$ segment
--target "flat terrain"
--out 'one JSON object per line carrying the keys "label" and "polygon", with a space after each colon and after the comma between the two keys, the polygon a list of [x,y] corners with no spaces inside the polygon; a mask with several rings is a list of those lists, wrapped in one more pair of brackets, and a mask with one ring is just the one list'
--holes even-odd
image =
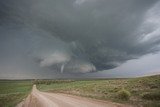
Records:
{"label": "flat terrain", "polygon": [[27,99],[18,105],[16,106],[19,107],[129,107],[129,105],[125,105],[109,102],[96,100],[84,98],[82,97],[74,96],[65,94],[55,93],[39,92],[41,91],[37,90],[36,85],[34,85],[32,91],[32,92],[27,98]]}
{"label": "flat terrain", "polygon": [[23,99],[23,98],[27,97],[27,96],[30,92],[32,88],[32,84],[31,81],[26,81],[22,80],[24,81],[18,80],[19,81],[14,80],[10,81],[12,80],[0,80],[0,107],[13,107],[17,105],[17,103],[21,102]]}
{"label": "flat terrain", "polygon": [[[19,102],[23,102],[18,105],[20,107],[25,103],[25,107],[35,107],[35,105],[38,107],[50,107],[51,105],[63,107],[65,104],[65,107],[79,107],[81,103],[82,107],[87,107],[83,105],[86,105],[94,107],[93,105],[100,107],[106,106],[113,107],[124,107],[130,105],[141,107],[160,107],[160,75],[155,76],[145,77],[140,78],[128,79],[106,79],[84,80],[37,80],[33,81],[29,80],[25,81],[15,81],[1,80],[0,83],[0,107],[15,107]],[[33,90],[32,89],[32,88],[33,84],[37,85],[38,91],[34,85]]]}
{"label": "flat terrain", "polygon": [[[156,75],[158,76],[142,77],[143,78],[126,79],[114,79],[94,80],[78,80],[74,81],[70,80],[66,81],[58,80],[57,81],[53,80],[41,80],[34,82],[37,84],[37,88],[42,91],[47,91],[49,92],[70,94],[74,95],[87,97],[97,99],[108,101],[116,102],[125,104],[129,104],[137,106],[152,107],[160,107],[160,75]],[[121,91],[122,89],[122,93],[121,95]]]}

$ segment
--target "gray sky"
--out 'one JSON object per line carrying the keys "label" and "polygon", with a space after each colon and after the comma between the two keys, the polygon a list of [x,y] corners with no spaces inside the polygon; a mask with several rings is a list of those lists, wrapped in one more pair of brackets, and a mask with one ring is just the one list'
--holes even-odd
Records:
{"label": "gray sky", "polygon": [[160,1],[156,0],[26,0],[4,0],[0,2],[0,78],[10,78],[14,79],[19,78],[68,78],[72,77],[75,78],[93,78],[123,77],[131,77],[158,74],[160,73],[160,10]]}

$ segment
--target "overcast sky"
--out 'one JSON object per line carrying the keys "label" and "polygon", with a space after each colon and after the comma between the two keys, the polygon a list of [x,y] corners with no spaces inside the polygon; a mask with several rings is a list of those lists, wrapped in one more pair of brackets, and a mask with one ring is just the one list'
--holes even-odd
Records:
{"label": "overcast sky", "polygon": [[1,0],[0,3],[0,79],[11,78],[9,79],[37,78],[91,78],[128,77],[134,77],[147,75],[160,74],[160,7],[160,0]]}

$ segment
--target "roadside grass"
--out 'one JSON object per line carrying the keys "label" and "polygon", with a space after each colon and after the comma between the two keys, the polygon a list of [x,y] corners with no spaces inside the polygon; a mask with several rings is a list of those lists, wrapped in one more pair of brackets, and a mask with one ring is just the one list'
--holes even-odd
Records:
{"label": "roadside grass", "polygon": [[20,81],[16,80],[12,80],[14,81],[8,80],[0,80],[0,107],[14,107],[26,97],[27,97],[27,96],[31,90],[32,88],[32,82],[30,81],[18,80]]}
{"label": "roadside grass", "polygon": [[[77,80],[69,82],[61,82],[57,83],[55,82],[48,84],[48,86],[46,82],[42,82],[41,84],[37,84],[37,88],[42,91],[57,92],[70,94],[87,97],[104,100],[108,100],[121,103],[132,104],[136,106],[140,106],[142,105],[145,107],[160,107],[160,99],[159,101],[160,95],[160,75],[156,75],[158,76],[142,77],[143,78],[124,79],[117,79],[89,80]],[[43,81],[47,81],[45,80],[40,80]],[[46,80],[49,81],[51,80]]]}

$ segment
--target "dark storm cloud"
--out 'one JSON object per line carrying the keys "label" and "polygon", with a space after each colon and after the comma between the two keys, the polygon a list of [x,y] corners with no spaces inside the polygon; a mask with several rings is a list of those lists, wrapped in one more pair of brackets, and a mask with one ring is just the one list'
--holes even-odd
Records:
{"label": "dark storm cloud", "polygon": [[[9,51],[13,52],[12,46],[9,46],[10,40],[13,42],[14,39],[19,39],[14,41],[18,44],[13,47],[17,47],[15,52],[21,54],[23,58],[25,55],[29,55],[30,60],[35,60],[31,63],[38,63],[40,68],[46,69],[46,68],[57,71],[64,72],[82,72],[84,73],[99,70],[103,70],[115,68],[124,62],[131,59],[138,58],[149,53],[153,53],[159,50],[160,39],[154,38],[160,35],[159,26],[160,28],[160,23],[154,23],[159,15],[153,15],[153,13],[159,10],[159,6],[156,6],[156,4],[160,4],[157,0],[26,0],[4,0],[0,2],[0,25],[1,32],[3,32],[7,35],[1,34],[0,41],[6,41],[5,46],[1,45],[0,48],[5,48],[12,49]],[[21,48],[17,48],[19,44],[23,44]],[[9,33],[13,30],[15,34]],[[3,54],[8,53],[8,51],[5,51]],[[5,55],[1,55],[0,57],[6,56]],[[147,20],[152,20],[150,22]],[[25,40],[29,38],[29,40]]]}

